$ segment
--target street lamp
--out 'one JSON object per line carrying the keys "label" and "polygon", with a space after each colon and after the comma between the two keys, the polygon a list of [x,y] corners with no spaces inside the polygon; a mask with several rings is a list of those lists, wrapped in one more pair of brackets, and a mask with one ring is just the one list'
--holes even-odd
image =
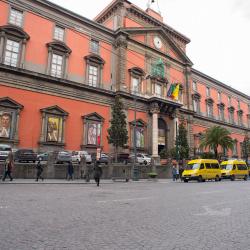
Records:
{"label": "street lamp", "polygon": [[138,181],[139,177],[138,176],[138,166],[136,165],[137,159],[137,149],[136,130],[137,126],[136,115],[137,115],[136,110],[136,104],[137,98],[136,94],[138,93],[138,88],[136,92],[136,90],[133,91],[134,97],[134,123],[133,132],[134,138],[133,142],[134,146],[134,154],[133,169],[132,167],[133,171],[133,179],[134,181]]}

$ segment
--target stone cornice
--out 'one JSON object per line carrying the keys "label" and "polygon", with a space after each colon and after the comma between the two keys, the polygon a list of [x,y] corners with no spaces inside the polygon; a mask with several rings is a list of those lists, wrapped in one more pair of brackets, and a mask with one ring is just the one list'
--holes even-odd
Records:
{"label": "stone cornice", "polygon": [[[166,31],[161,27],[145,27],[141,28],[127,28],[121,29],[127,33],[145,33],[150,31],[153,32],[159,32],[168,42],[181,58],[189,65],[193,65],[192,61],[189,59],[182,49],[180,49],[178,45],[176,43]],[[161,52],[160,50],[154,49],[155,50]],[[135,39],[131,38],[129,39],[135,41],[133,40]],[[145,44],[146,46],[151,48],[151,47]]]}
{"label": "stone cornice", "polygon": [[194,118],[198,118],[205,121],[209,121],[214,123],[217,124],[225,126],[230,127],[237,129],[244,130],[250,132],[250,128],[249,128],[242,126],[237,125],[228,123],[223,121],[207,117],[200,115],[196,113],[194,113]]}
{"label": "stone cornice", "polygon": [[193,68],[191,70],[193,74],[195,74],[221,87],[230,91],[231,92],[236,93],[234,94],[239,95],[245,98],[250,101],[250,96],[247,95],[227,85],[207,75]]}

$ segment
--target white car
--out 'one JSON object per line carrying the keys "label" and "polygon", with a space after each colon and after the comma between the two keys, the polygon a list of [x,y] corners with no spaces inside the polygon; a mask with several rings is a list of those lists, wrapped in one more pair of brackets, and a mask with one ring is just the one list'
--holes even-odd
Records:
{"label": "white car", "polygon": [[86,160],[86,163],[90,163],[92,162],[92,158],[90,154],[86,151],[73,151],[72,154],[72,161],[75,162],[80,163],[81,157],[84,156]]}
{"label": "white car", "polygon": [[[141,164],[148,165],[151,163],[151,158],[148,154],[138,153],[137,156],[137,160],[136,158],[137,163]],[[130,155],[130,160],[133,164],[134,157],[134,154]]]}

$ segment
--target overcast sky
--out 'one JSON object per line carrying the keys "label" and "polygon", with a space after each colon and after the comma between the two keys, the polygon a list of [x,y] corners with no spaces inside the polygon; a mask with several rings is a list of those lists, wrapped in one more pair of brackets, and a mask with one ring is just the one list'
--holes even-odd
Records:
{"label": "overcast sky", "polygon": [[[187,46],[187,54],[194,64],[194,68],[248,95],[250,95],[250,24],[250,0],[158,0],[161,13],[164,18],[164,22],[191,39],[191,43]],[[110,0],[93,0],[89,1],[85,0],[49,0],[83,16],[92,19],[106,6],[112,1]],[[143,9],[146,9],[148,0],[129,0]],[[152,6],[155,10],[159,10],[155,2]]]}

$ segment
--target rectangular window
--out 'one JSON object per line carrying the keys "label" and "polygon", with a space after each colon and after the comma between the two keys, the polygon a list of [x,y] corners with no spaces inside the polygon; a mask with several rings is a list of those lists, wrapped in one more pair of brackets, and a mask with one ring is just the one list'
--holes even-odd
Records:
{"label": "rectangular window", "polygon": [[9,19],[9,23],[20,27],[22,26],[23,18],[23,12],[12,8],[11,7]]}
{"label": "rectangular window", "polygon": [[18,42],[11,40],[8,39],[6,43],[5,53],[4,64],[15,67],[17,67],[18,63],[19,54],[20,44]]}
{"label": "rectangular window", "polygon": [[197,82],[195,81],[193,81],[193,90],[196,91],[197,91]]}
{"label": "rectangular window", "polygon": [[91,40],[91,52],[94,53],[99,54],[99,42],[95,40]]}
{"label": "rectangular window", "polygon": [[242,115],[240,114],[238,114],[238,125],[242,126],[243,124],[242,119]]}
{"label": "rectangular window", "polygon": [[139,78],[132,77],[132,93],[136,94],[139,93]]}
{"label": "rectangular window", "polygon": [[52,55],[51,72],[51,76],[57,77],[60,78],[62,77],[63,61],[63,57],[60,55],[54,54]]}
{"label": "rectangular window", "polygon": [[234,112],[229,112],[229,122],[233,124],[234,124]]}
{"label": "rectangular window", "polygon": [[198,101],[197,100],[193,100],[193,108],[194,112],[198,112],[198,102],[197,104]]}
{"label": "rectangular window", "polygon": [[94,145],[100,145],[101,143],[101,124],[99,123],[88,123],[87,138],[87,144]]}
{"label": "rectangular window", "polygon": [[221,102],[221,92],[218,92],[218,102]]}
{"label": "rectangular window", "polygon": [[64,35],[65,29],[58,26],[55,26],[54,35],[54,39],[61,41],[64,41]]}
{"label": "rectangular window", "polygon": [[210,97],[210,88],[208,87],[206,87],[206,96],[209,97]]}
{"label": "rectangular window", "polygon": [[207,105],[207,115],[208,117],[212,117],[213,113],[212,115],[212,106],[211,105]]}
{"label": "rectangular window", "polygon": [[91,65],[89,65],[88,80],[89,85],[95,87],[97,86],[98,76],[98,67]]}
{"label": "rectangular window", "polygon": [[158,84],[155,84],[155,94],[159,96],[162,96],[162,86]]}

